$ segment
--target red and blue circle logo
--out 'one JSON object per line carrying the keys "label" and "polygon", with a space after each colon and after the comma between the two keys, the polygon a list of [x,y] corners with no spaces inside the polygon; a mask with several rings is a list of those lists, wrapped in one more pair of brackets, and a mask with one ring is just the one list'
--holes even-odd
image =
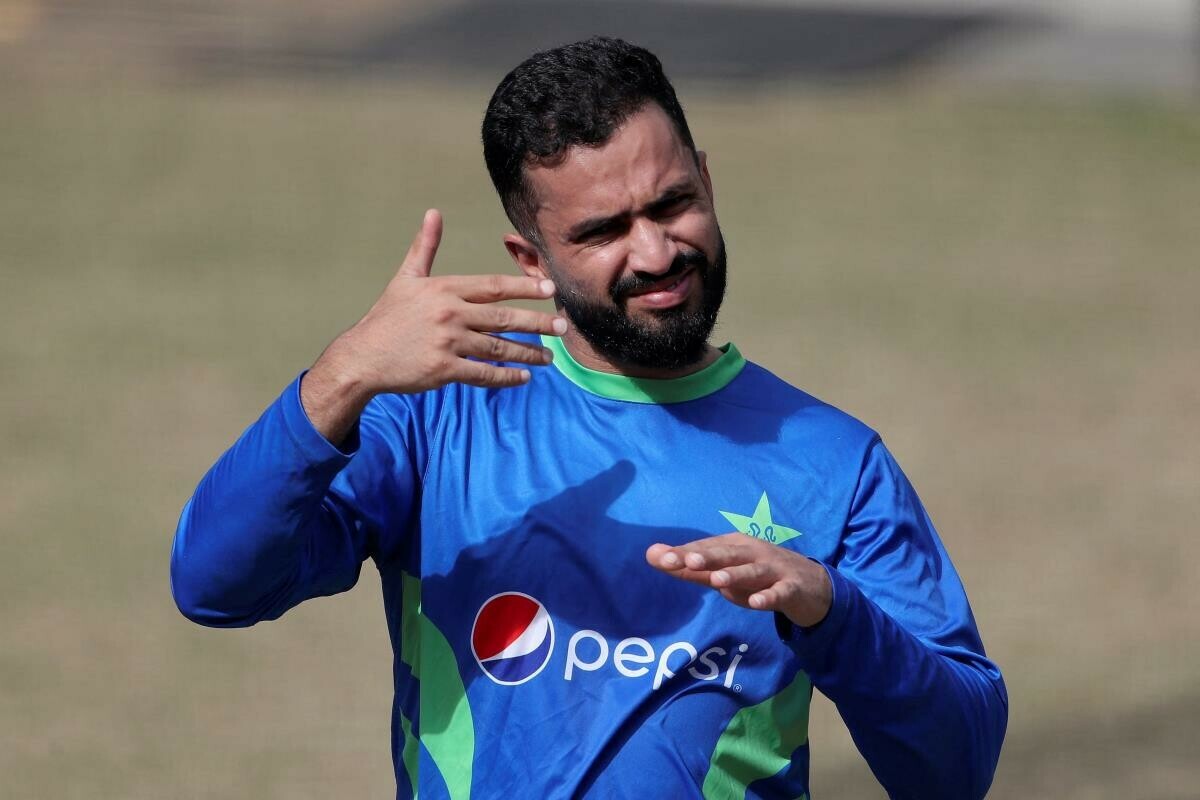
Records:
{"label": "red and blue circle logo", "polygon": [[523,593],[507,592],[492,596],[482,606],[476,616],[472,631],[471,643],[474,656],[481,669],[495,682],[502,685],[518,685],[536,676],[547,664],[553,648],[554,634],[553,623],[546,609],[539,601]]}

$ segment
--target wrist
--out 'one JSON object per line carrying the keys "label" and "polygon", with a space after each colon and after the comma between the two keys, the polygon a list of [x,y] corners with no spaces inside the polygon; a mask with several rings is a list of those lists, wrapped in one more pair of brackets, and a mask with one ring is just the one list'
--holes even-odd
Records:
{"label": "wrist", "polygon": [[833,586],[826,569],[820,564],[805,557],[802,567],[801,581],[803,588],[798,594],[797,599],[782,611],[789,621],[800,628],[811,629],[821,624],[829,614],[833,603]]}
{"label": "wrist", "polygon": [[301,387],[303,397],[307,393],[310,379],[314,398],[320,396],[323,402],[339,405],[364,407],[378,392],[372,388],[367,378],[354,368],[353,361],[341,359],[327,351],[317,360],[305,375],[305,380]]}
{"label": "wrist", "polygon": [[364,379],[352,370],[346,368],[326,351],[304,376],[300,385],[300,401],[312,425],[332,444],[339,446],[353,430],[363,410],[375,394]]}

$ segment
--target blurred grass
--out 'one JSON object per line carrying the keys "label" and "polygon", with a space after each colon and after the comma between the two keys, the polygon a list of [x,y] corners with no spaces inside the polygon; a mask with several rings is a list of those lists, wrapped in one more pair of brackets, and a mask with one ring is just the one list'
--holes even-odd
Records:
{"label": "blurred grass", "polygon": [[[390,657],[373,569],[355,592],[298,608],[281,621],[246,632],[206,631],[182,621],[170,600],[165,567],[176,516],[201,473],[283,385],[371,303],[405,249],[424,207],[441,207],[447,219],[441,271],[511,270],[498,241],[506,227],[479,157],[478,124],[490,87],[381,83],[199,87],[23,85],[0,83],[0,375],[0,519],[5,541],[0,576],[0,768],[6,797],[257,797],[389,796]],[[684,88],[693,130],[709,156],[731,263],[731,292],[719,334],[791,381],[863,418],[883,433],[925,499],[966,582],[989,651],[1004,667],[1013,701],[1009,741],[992,797],[1191,798],[1200,774],[1182,749],[1199,734],[1200,608],[1195,597],[1200,463],[1195,448],[1200,330],[1200,111],[1129,99],[950,93],[904,89],[799,94],[782,90],[740,94]],[[879,797],[828,705],[820,705],[813,721],[813,788],[818,797]]]}

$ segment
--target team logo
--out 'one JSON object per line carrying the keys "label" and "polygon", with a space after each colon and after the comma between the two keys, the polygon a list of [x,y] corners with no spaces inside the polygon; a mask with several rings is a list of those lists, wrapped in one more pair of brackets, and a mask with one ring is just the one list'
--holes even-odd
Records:
{"label": "team logo", "polygon": [[740,532],[778,545],[804,535],[801,531],[782,525],[774,521],[767,493],[763,491],[752,517],[725,511],[718,512]]}
{"label": "team logo", "polygon": [[540,602],[525,594],[514,592],[507,592],[492,596],[482,606],[476,616],[472,631],[471,643],[474,656],[481,669],[496,683],[504,685],[516,685],[526,682],[538,674],[548,663],[554,642],[554,630],[552,621],[546,609]]}

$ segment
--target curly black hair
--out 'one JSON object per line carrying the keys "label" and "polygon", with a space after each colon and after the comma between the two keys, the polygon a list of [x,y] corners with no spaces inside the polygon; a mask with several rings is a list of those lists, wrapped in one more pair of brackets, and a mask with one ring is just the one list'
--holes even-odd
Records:
{"label": "curly black hair", "polygon": [[485,162],[508,218],[521,234],[535,242],[541,242],[535,223],[536,199],[525,180],[524,167],[531,163],[554,165],[572,145],[597,146],[608,140],[616,128],[650,102],[656,102],[671,119],[682,142],[695,154],[695,147],[684,113],[658,58],[647,50],[617,38],[597,37],[534,54],[502,78],[489,103],[481,128]]}

